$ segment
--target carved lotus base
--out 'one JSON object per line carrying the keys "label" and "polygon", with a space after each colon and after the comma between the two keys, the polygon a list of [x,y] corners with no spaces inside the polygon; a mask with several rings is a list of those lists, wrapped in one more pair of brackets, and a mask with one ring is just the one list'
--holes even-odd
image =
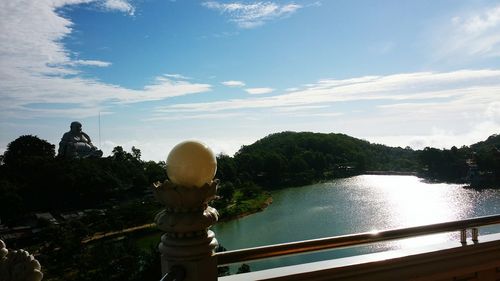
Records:
{"label": "carved lotus base", "polygon": [[0,240],[0,280],[5,281],[38,281],[42,280],[43,276],[39,262],[31,255],[27,251],[21,250],[13,250],[9,251],[2,240]]}
{"label": "carved lotus base", "polygon": [[186,187],[177,185],[167,180],[164,183],[154,186],[154,191],[157,199],[166,206],[166,209],[170,212],[182,213],[183,212],[190,212],[200,210],[204,210],[208,202],[215,198],[218,182],[220,181],[216,180],[206,184],[199,188],[193,187]]}
{"label": "carved lotus base", "polygon": [[167,237],[176,238],[185,238],[206,236],[208,228],[218,221],[218,211],[206,204],[215,197],[217,188],[218,181],[213,181],[209,184],[206,184],[200,188],[188,188],[174,184],[166,180],[163,184],[155,186],[155,194],[159,201],[165,205],[165,209],[158,213],[155,219],[158,228],[164,231]]}

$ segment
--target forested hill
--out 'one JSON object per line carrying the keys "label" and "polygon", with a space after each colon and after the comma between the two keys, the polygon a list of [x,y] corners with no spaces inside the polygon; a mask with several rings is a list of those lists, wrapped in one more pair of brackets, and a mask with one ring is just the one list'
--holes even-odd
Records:
{"label": "forested hill", "polygon": [[395,148],[369,142],[342,134],[326,134],[306,132],[283,132],[270,135],[250,145],[242,147],[233,158],[226,156],[219,156],[219,178],[233,182],[250,181],[267,188],[273,187],[294,186],[305,184],[320,180],[357,174],[373,170],[396,171],[416,171],[418,167],[417,153],[410,148]]}
{"label": "forested hill", "polygon": [[421,176],[432,180],[454,182],[465,182],[471,166],[477,166],[478,174],[482,176],[481,185],[496,186],[500,181],[500,135],[492,135],[487,140],[470,146],[454,147],[447,149],[426,148],[422,150],[414,150],[410,148],[392,147],[372,143],[343,134],[332,133],[328,134],[305,132],[283,132],[270,135],[250,145],[244,146],[232,157],[223,154],[218,157],[218,176],[221,180],[239,185],[250,182],[268,189],[290,186],[297,186],[333,178],[349,176],[364,173],[368,171],[385,171],[416,172]]}
{"label": "forested hill", "polygon": [[479,142],[475,144],[471,145],[471,148],[476,151],[486,150],[490,150],[493,148],[500,148],[500,134],[496,134],[498,135],[493,135],[487,138],[487,140]]}
{"label": "forested hill", "polygon": [[[262,187],[266,190],[278,188],[304,185],[320,181],[360,174],[370,171],[387,171],[416,172],[421,176],[431,180],[451,182],[467,182],[476,187],[500,187],[500,135],[492,135],[486,140],[469,146],[447,149],[426,148],[422,150],[418,150],[374,144],[342,134],[327,134],[304,132],[283,132],[270,135],[250,145],[244,146],[232,157],[225,155],[218,155],[218,169],[216,177],[221,180],[220,194],[225,204],[230,205],[234,194],[240,199],[258,198]],[[140,159],[140,150],[132,146],[132,153],[125,152],[121,146],[116,146],[111,156],[97,159],[81,159],[69,160],[55,156],[55,146],[35,136],[27,135],[10,142],[4,155],[0,155],[0,203],[0,214],[5,218],[12,218],[20,214],[36,210],[88,208],[105,204],[112,199],[134,198],[149,188],[153,182],[166,179],[165,162],[144,161]]]}

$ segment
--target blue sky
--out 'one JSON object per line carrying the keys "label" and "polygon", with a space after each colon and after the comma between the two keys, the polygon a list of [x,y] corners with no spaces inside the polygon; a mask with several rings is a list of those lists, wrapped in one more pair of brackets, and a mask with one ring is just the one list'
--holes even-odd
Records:
{"label": "blue sky", "polygon": [[13,140],[22,134],[34,134],[56,145],[72,120],[83,122],[84,129],[107,154],[118,144],[129,150],[132,145],[141,148],[144,159],[164,160],[173,145],[186,139],[196,139],[206,142],[216,152],[232,154],[242,145],[251,143],[269,134],[287,130],[344,133],[373,142],[419,149],[429,145],[439,148],[472,144],[500,131],[500,3],[496,1],[326,1],[302,1],[96,0],[40,0],[36,1],[1,1],[0,9],[0,153]]}

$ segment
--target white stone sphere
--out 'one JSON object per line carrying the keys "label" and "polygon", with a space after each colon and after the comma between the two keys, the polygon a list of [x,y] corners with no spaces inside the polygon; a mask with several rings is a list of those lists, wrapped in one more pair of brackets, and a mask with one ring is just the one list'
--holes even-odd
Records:
{"label": "white stone sphere", "polygon": [[186,187],[201,187],[205,184],[211,182],[215,175],[217,167],[216,157],[210,148],[203,143],[196,141],[185,141],[178,144],[172,149],[167,158],[167,174],[171,182]]}

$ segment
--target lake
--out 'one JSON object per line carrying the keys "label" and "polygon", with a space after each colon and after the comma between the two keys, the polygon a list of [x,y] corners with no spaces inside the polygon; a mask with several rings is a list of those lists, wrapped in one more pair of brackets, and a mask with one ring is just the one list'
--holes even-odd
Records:
{"label": "lake", "polygon": [[[350,178],[334,180],[329,182],[294,188],[283,189],[272,193],[273,203],[264,211],[244,218],[215,225],[213,229],[220,244],[230,250],[295,241],[394,228],[422,225],[496,214],[500,213],[500,190],[489,189],[480,191],[467,188],[457,184],[430,183],[413,176],[362,175]],[[253,270],[282,266],[387,250],[415,247],[452,240],[459,241],[459,233],[446,233],[350,248],[248,263]],[[480,228],[480,235],[500,231],[500,226]]]}

